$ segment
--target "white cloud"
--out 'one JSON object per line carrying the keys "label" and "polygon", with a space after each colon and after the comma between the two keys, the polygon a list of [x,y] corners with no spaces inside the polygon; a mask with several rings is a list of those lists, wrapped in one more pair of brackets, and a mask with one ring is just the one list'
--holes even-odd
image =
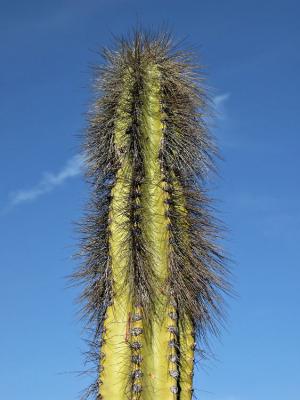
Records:
{"label": "white cloud", "polygon": [[76,155],[68,160],[64,167],[56,174],[50,173],[44,173],[42,178],[34,187],[27,189],[22,189],[12,193],[10,203],[10,207],[13,207],[25,202],[29,202],[35,200],[42,195],[52,191],[56,187],[64,183],[68,179],[76,176],[81,173],[81,169],[83,165],[83,157],[80,155]]}
{"label": "white cloud", "polygon": [[230,98],[230,93],[225,93],[218,95],[213,98],[214,107],[218,117],[222,119],[225,117],[225,110],[224,105],[226,101]]}

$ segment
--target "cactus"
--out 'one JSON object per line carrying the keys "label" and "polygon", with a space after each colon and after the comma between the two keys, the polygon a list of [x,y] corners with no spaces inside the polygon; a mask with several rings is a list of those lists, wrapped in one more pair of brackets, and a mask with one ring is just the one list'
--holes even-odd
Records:
{"label": "cactus", "polygon": [[96,98],[92,109],[88,115],[88,124],[84,146],[88,178],[92,186],[92,196],[82,228],[84,235],[81,250],[84,259],[74,278],[85,284],[82,292],[83,310],[93,334],[90,357],[97,362],[97,379],[86,392],[98,399],[110,400],[191,399],[193,392],[193,370],[196,338],[201,343],[206,340],[207,332],[217,333],[219,320],[222,316],[222,294],[228,290],[224,257],[217,243],[220,230],[212,215],[210,201],[206,194],[205,181],[208,171],[212,169],[216,149],[204,121],[207,108],[206,94],[202,87],[202,77],[194,63],[191,53],[175,49],[169,34],[154,35],[137,32],[128,39],[119,39],[117,48],[112,50],[104,49],[105,65],[96,68],[95,90]]}

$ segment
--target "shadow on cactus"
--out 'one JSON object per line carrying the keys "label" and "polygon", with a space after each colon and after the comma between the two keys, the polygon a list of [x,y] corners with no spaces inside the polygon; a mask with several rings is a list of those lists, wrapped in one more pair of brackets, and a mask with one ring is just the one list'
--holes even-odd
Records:
{"label": "shadow on cactus", "polygon": [[93,189],[87,215],[82,224],[83,238],[81,248],[82,263],[72,277],[84,286],[80,299],[83,305],[82,310],[92,335],[90,358],[96,362],[97,379],[87,390],[86,395],[105,400],[140,399],[186,400],[192,398],[195,343],[206,343],[207,333],[218,334],[218,323],[222,318],[222,295],[229,290],[223,254],[218,245],[220,230],[213,217],[210,202],[205,189],[206,173],[212,169],[216,151],[204,120],[208,109],[200,68],[194,64],[194,54],[175,49],[170,35],[136,32],[128,39],[120,39],[113,50],[104,49],[105,66],[96,67],[94,85],[96,97],[92,110],[88,115],[88,124],[84,146],[88,178]]}

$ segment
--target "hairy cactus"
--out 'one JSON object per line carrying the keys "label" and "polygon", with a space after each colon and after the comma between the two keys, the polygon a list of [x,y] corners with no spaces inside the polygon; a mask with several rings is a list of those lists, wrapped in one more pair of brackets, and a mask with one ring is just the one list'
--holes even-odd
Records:
{"label": "hairy cactus", "polygon": [[83,309],[93,333],[93,356],[97,365],[97,381],[88,389],[88,394],[94,392],[95,398],[107,400],[138,399],[191,400],[196,336],[202,342],[208,331],[217,332],[216,322],[221,318],[222,293],[228,289],[222,253],[217,244],[219,230],[211,214],[210,202],[205,193],[205,177],[212,166],[215,149],[203,118],[206,107],[206,96],[201,85],[202,79],[190,53],[174,50],[169,34],[150,35],[137,32],[129,39],[120,39],[115,50],[104,50],[105,66],[97,67],[95,81],[96,99],[88,118],[89,122],[86,134],[85,151],[87,174],[93,189],[89,210],[83,224],[84,237],[82,245],[83,263],[73,276],[85,284],[82,294]]}

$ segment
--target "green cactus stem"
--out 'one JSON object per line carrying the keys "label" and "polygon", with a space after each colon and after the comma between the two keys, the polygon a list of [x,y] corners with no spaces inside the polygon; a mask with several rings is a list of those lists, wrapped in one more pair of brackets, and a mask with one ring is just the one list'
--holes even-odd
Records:
{"label": "green cactus stem", "polygon": [[131,38],[120,40],[116,49],[103,52],[107,64],[96,69],[95,89],[96,95],[94,105],[89,115],[85,146],[87,175],[93,189],[89,210],[82,226],[84,234],[82,245],[83,263],[73,276],[84,284],[82,295],[83,311],[92,334],[90,358],[95,361],[97,369],[97,381],[91,385],[86,394],[94,394],[96,399],[113,400],[191,400],[193,392],[193,376],[195,343],[204,344],[208,332],[217,333],[217,322],[222,316],[222,294],[229,289],[223,255],[217,244],[219,229],[213,218],[205,187],[207,172],[212,169],[215,150],[203,118],[207,108],[201,78],[189,53],[173,49],[170,36],[165,34],[153,35],[137,32]]}

